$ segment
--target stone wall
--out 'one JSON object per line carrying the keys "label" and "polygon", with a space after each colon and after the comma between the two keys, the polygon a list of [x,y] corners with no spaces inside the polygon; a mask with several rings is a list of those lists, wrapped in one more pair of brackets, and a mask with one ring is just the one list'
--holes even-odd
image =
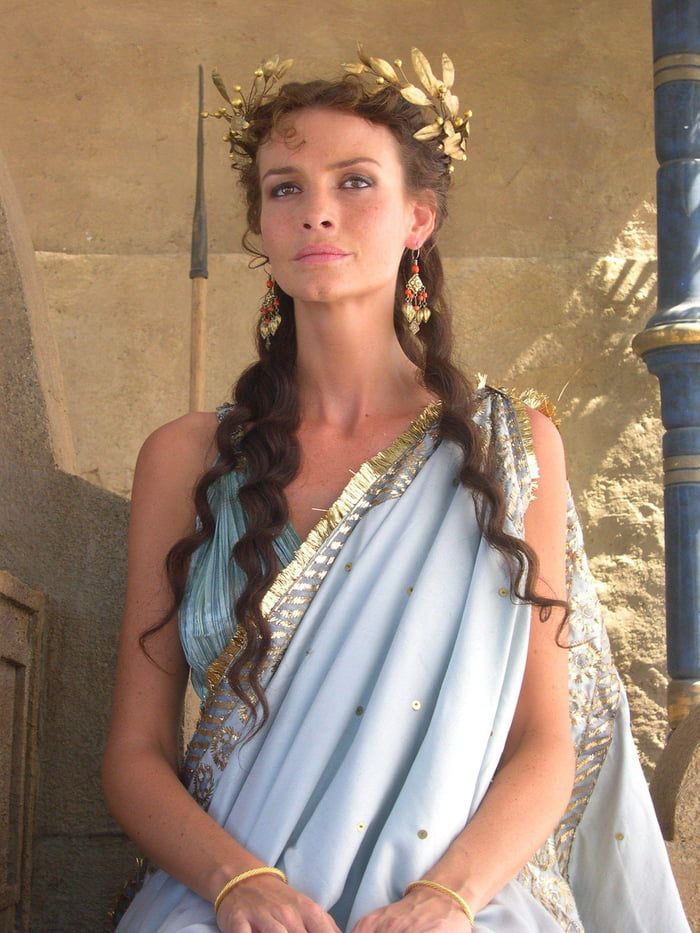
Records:
{"label": "stone wall", "polygon": [[[354,61],[357,38],[371,54],[408,61],[411,44],[418,44],[434,62],[444,48],[455,61],[460,102],[473,110],[471,153],[467,165],[457,167],[449,217],[441,243],[455,315],[460,359],[469,372],[486,372],[494,384],[544,390],[558,404],[571,479],[615,652],[631,701],[635,737],[648,775],[666,739],[662,499],[657,384],[628,346],[655,308],[655,233],[651,16],[648,2],[471,0],[338,4],[264,1],[238,9],[215,0],[34,3],[6,12],[0,43],[0,76],[13,93],[0,97],[4,151],[26,213],[59,357],[75,460],[73,473],[61,480],[79,492],[86,508],[128,497],[136,454],[147,433],[188,409],[189,239],[194,196],[197,66],[217,67],[230,82],[247,82],[262,56],[279,52],[298,61],[290,77],[337,73],[340,61]],[[245,225],[219,122],[207,120],[205,126],[210,256],[207,408],[223,400],[253,352],[251,337],[265,275],[249,270],[239,242]],[[95,526],[111,587],[108,612],[92,609],[59,624],[85,626],[83,648],[55,656],[51,680],[71,715],[56,721],[57,737],[71,736],[96,674],[89,631],[113,647],[116,636],[116,598],[121,582],[124,507],[111,504],[112,524]],[[84,809],[52,813],[48,850],[90,818]],[[95,825],[114,828],[101,810],[94,769],[85,775]],[[105,689],[112,672],[109,652],[100,655],[98,719],[106,721]],[[32,554],[18,557],[18,577],[43,590],[31,572]],[[79,573],[63,563],[66,594],[75,586]],[[207,79],[205,107],[218,107],[218,95]],[[53,781],[70,780],[60,767]],[[57,853],[46,872],[58,871]]]}
{"label": "stone wall", "polygon": [[[63,382],[29,236],[15,191],[0,153],[0,397],[3,403],[0,426],[0,615],[4,712],[2,750],[13,744],[12,767],[1,753],[0,794],[9,791],[10,832],[19,814],[28,818],[23,828],[22,855],[16,854],[20,900],[15,918],[6,916],[4,895],[0,907],[0,928],[24,933],[69,933],[100,930],[117,881],[129,868],[134,851],[103,808],[98,772],[108,718],[115,663],[115,642],[123,600],[126,569],[127,500],[76,475],[70,428],[63,404]],[[8,701],[8,672],[10,668],[26,670],[32,685],[16,675],[15,702]],[[7,871],[7,836],[3,825],[1,859],[3,880]],[[40,609],[43,639],[30,615]],[[31,906],[25,890],[31,881]]]}

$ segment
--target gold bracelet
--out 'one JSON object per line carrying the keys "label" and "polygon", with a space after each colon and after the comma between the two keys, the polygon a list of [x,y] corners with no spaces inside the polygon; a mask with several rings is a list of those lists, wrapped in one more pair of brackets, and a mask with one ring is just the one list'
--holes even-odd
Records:
{"label": "gold bracelet", "polygon": [[404,896],[413,888],[420,885],[431,887],[448,895],[456,901],[467,917],[469,921],[471,929],[475,922],[474,915],[468,903],[455,891],[437,882],[426,879],[422,879],[411,882],[405,889]]}
{"label": "gold bracelet", "polygon": [[246,879],[261,874],[274,874],[280,877],[286,883],[288,883],[285,873],[280,869],[270,866],[263,866],[245,871],[235,876],[226,883],[217,896],[214,905],[215,920],[222,902],[225,897],[237,884]]}

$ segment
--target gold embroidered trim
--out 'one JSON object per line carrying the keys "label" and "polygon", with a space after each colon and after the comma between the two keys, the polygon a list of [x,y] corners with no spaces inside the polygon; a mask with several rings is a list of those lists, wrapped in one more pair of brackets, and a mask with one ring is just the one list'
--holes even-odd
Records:
{"label": "gold embroidered trim", "polygon": [[513,405],[514,411],[517,421],[522,441],[526,454],[530,472],[531,486],[531,493],[536,490],[539,477],[539,467],[534,448],[534,444],[530,419],[527,413],[527,407],[528,403],[524,402],[520,397],[507,393]]}
{"label": "gold embroidered trim", "polygon": [[[536,490],[539,477],[539,468],[535,453],[531,425],[526,408],[534,408],[549,418],[559,430],[560,419],[555,406],[546,394],[533,388],[529,388],[520,392],[499,386],[493,388],[507,396],[512,402],[530,469],[531,479],[531,493]],[[487,382],[487,374],[477,373],[477,380],[479,387],[486,386]]]}
{"label": "gold embroidered trim", "polygon": [[[261,610],[266,620],[274,607],[298,578],[322,544],[374,484],[409,446],[419,441],[440,413],[442,406],[442,400],[429,404],[391,444],[363,463],[354,474],[339,496],[297,549],[291,562],[278,573],[262,600]],[[244,643],[245,635],[242,626],[237,626],[232,638],[217,658],[208,665],[206,678],[208,687],[211,692],[220,681],[229,665]]]}
{"label": "gold embroidered trim", "polygon": [[208,690],[213,691],[223,676],[228,666],[238,652],[242,649],[245,644],[246,638],[244,629],[239,624],[235,630],[234,634],[221,653],[208,665],[206,675]]}

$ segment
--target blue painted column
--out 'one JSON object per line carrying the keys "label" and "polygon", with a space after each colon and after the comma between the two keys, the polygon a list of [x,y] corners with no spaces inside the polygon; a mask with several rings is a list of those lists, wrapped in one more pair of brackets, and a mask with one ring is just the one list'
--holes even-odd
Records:
{"label": "blue painted column", "polygon": [[633,341],[633,347],[660,382],[665,492],[666,590],[666,621],[669,682],[668,693],[669,724],[673,729],[700,700],[700,0],[652,0],[654,64],[656,154],[660,166],[657,173],[658,311]]}

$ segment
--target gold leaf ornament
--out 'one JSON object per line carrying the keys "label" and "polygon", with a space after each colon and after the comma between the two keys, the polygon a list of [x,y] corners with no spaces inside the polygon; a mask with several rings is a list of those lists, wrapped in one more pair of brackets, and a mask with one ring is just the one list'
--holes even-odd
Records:
{"label": "gold leaf ornament", "polygon": [[276,55],[273,59],[269,59],[263,62],[262,67],[262,73],[264,77],[268,78],[274,76],[279,62],[279,55]]}
{"label": "gold leaf ornament", "polygon": [[228,103],[232,102],[230,93],[229,94],[221,76],[218,71],[214,69],[211,76],[214,84],[217,89],[222,96]]}
{"label": "gold leaf ornament", "polygon": [[456,155],[460,155],[461,149],[462,138],[460,134],[453,134],[445,139],[443,144],[445,153],[451,157]]}
{"label": "gold leaf ornament", "polygon": [[434,139],[441,135],[443,131],[442,125],[436,121],[435,122],[427,125],[414,133],[413,137],[420,141],[425,141]]}
{"label": "gold leaf ornament", "polygon": [[457,96],[448,91],[447,91],[443,98],[445,106],[454,120],[459,116],[459,100]]}
{"label": "gold leaf ornament", "polygon": [[417,48],[413,47],[411,51],[412,61],[413,66],[416,73],[423,86],[429,95],[433,96],[437,96],[440,89],[440,85],[433,72],[426,56]]}
{"label": "gold leaf ornament", "polygon": [[281,62],[277,68],[274,75],[275,79],[279,81],[286,73],[290,69],[294,62],[294,59],[286,59]]}
{"label": "gold leaf ornament", "polygon": [[233,148],[235,143],[239,145],[244,141],[245,132],[249,127],[255,111],[265,99],[271,97],[270,89],[287,72],[294,62],[293,58],[280,61],[280,56],[276,55],[262,61],[260,66],[255,69],[251,88],[247,98],[241,94],[241,85],[235,83],[236,96],[232,98],[217,68],[212,71],[211,78],[218,91],[233,108],[233,114],[223,108],[213,112],[202,111],[201,117],[225,118],[230,125],[229,133],[223,138],[230,143],[231,148],[230,155],[232,167],[240,169],[253,162],[248,153]]}
{"label": "gold leaf ornament", "polygon": [[413,85],[408,85],[407,87],[401,88],[400,94],[410,103],[420,106],[430,106],[430,100],[422,90]]}
{"label": "gold leaf ornament", "polygon": [[360,75],[368,70],[366,66],[360,63],[343,63],[343,68],[348,72],[356,75]]}
{"label": "gold leaf ornament", "polygon": [[366,66],[366,68],[371,70],[372,66],[370,57],[367,56],[364,52],[361,43],[357,42],[357,52],[361,63]]}
{"label": "gold leaf ornament", "polygon": [[399,84],[399,79],[397,74],[393,67],[386,61],[384,59],[371,57],[369,60],[372,70],[377,74],[392,83]]}
{"label": "gold leaf ornament", "polygon": [[453,87],[455,76],[455,69],[452,61],[443,51],[442,56],[442,82],[448,90]]}
{"label": "gold leaf ornament", "polygon": [[[439,141],[437,146],[450,160],[467,159],[466,153],[471,111],[459,112],[459,98],[451,91],[455,78],[454,64],[446,53],[441,53],[442,80],[438,80],[427,58],[420,49],[413,47],[411,51],[412,63],[421,87],[408,80],[403,70],[401,59],[388,60],[366,54],[360,41],[357,45],[358,62],[342,63],[345,71],[357,76],[368,75],[368,93],[375,93],[388,85],[394,87],[405,100],[417,107],[428,108],[430,112],[424,125],[412,135],[420,142]],[[254,80],[247,96],[241,93],[241,85],[234,84],[235,98],[231,98],[225,83],[216,69],[212,71],[212,79],[219,93],[233,109],[233,114],[222,108],[213,112],[201,112],[202,117],[208,116],[226,119],[231,126],[226,137],[231,146],[230,156],[234,167],[240,168],[252,160],[245,148],[245,135],[258,107],[275,95],[274,83],[279,82],[294,62],[293,58],[281,61],[278,54],[263,60],[254,73]],[[447,170],[453,173],[454,165],[450,162]]]}
{"label": "gold leaf ornament", "polygon": [[251,106],[253,107],[258,106],[262,97],[265,83],[265,80],[263,72],[261,68],[257,69],[256,68],[251,99]]}
{"label": "gold leaf ornament", "polygon": [[[412,134],[418,141],[427,142],[440,139],[438,148],[452,160],[466,160],[466,146],[469,135],[469,119],[472,111],[466,111],[462,117],[459,111],[459,99],[452,89],[455,79],[455,67],[449,56],[442,52],[442,80],[438,80],[426,56],[420,49],[413,47],[411,51],[412,64],[422,87],[408,80],[402,69],[401,59],[394,59],[392,64],[384,59],[367,55],[359,41],[357,47],[359,62],[343,64],[346,71],[359,76],[366,73],[375,77],[374,84],[369,88],[370,93],[387,84],[394,86],[408,102],[416,106],[430,108],[435,118]],[[447,169],[452,172],[454,168],[451,162]]]}

